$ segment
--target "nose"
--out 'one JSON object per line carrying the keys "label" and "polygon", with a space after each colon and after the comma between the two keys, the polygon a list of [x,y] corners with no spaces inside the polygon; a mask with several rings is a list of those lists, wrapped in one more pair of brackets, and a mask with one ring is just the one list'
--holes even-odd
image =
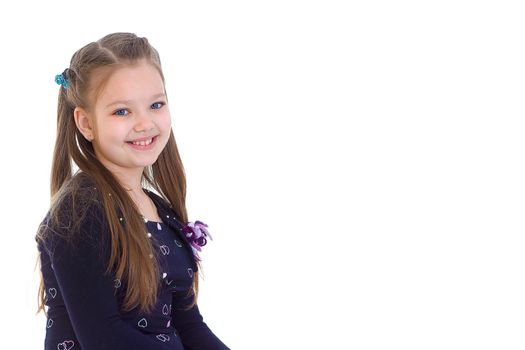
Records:
{"label": "nose", "polygon": [[142,112],[140,113],[136,113],[136,118],[134,127],[134,131],[137,132],[141,132],[148,131],[154,128],[155,126],[153,119],[153,117],[150,113],[146,112]]}

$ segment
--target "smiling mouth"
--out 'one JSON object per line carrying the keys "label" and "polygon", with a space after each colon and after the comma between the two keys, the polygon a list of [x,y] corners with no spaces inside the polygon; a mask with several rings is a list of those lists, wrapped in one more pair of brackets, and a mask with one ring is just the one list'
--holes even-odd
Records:
{"label": "smiling mouth", "polygon": [[155,136],[149,139],[138,141],[126,141],[126,143],[136,147],[146,147],[150,145],[156,140],[157,136]]}
{"label": "smiling mouth", "polygon": [[133,144],[135,145],[146,146],[150,144],[153,140],[153,138],[143,141],[138,141],[128,142]]}

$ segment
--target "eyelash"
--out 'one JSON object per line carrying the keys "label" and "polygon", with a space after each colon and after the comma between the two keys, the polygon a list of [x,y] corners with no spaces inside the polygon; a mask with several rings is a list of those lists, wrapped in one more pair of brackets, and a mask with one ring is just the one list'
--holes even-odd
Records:
{"label": "eyelash", "polygon": [[[122,109],[117,109],[113,114],[113,115],[120,116],[127,116],[128,114],[119,114],[120,111],[127,111],[127,108],[120,108]],[[154,103],[149,107],[151,107],[157,104],[160,104],[160,107],[153,109],[161,109],[167,103],[159,101]],[[129,111],[127,112],[129,113]]]}

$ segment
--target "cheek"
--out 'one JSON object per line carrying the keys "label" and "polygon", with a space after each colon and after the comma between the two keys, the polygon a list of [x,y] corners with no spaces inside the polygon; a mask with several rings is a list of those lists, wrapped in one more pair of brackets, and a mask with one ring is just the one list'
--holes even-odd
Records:
{"label": "cheek", "polygon": [[103,146],[109,147],[118,145],[123,144],[126,138],[126,134],[125,130],[121,130],[118,125],[106,125],[98,130],[99,138]]}
{"label": "cheek", "polygon": [[165,132],[167,135],[168,138],[171,130],[171,118],[169,113],[162,119],[161,124],[162,122],[162,128]]}
{"label": "cheek", "polygon": [[167,112],[166,115],[165,119],[165,123],[168,128],[171,128],[171,116],[169,112]]}
{"label": "cheek", "polygon": [[162,148],[164,148],[167,144],[169,140],[171,132],[171,122],[170,118],[165,118],[167,119],[164,119],[161,126],[162,128]]}

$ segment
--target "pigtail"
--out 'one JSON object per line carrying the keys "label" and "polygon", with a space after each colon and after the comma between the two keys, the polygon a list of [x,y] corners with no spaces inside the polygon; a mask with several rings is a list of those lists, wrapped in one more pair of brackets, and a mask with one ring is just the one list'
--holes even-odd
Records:
{"label": "pigtail", "polygon": [[56,138],[53,156],[51,172],[51,182],[50,187],[52,199],[66,181],[70,179],[72,175],[71,155],[69,149],[68,140],[72,139],[71,135],[75,130],[75,126],[73,118],[74,107],[68,102],[67,91],[65,87],[61,85],[59,92],[58,98]]}

